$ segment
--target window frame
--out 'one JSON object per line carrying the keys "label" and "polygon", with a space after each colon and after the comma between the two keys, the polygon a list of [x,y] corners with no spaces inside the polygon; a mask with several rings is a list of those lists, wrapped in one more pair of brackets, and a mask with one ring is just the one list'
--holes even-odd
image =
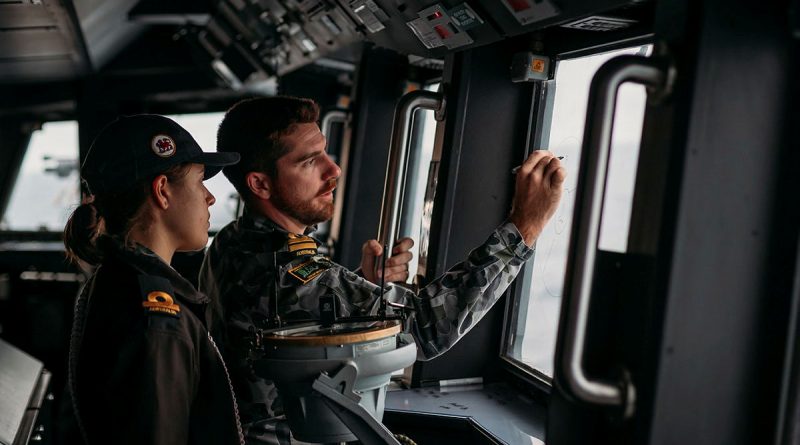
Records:
{"label": "window frame", "polygon": [[[553,366],[553,378],[541,371],[511,356],[508,351],[510,342],[517,333],[515,313],[518,317],[527,280],[519,278],[531,276],[529,272],[536,259],[536,251],[533,256],[525,263],[507,293],[498,358],[502,371],[513,381],[533,390],[535,394],[549,395],[553,389],[553,382],[557,374],[558,365]],[[563,52],[554,56],[553,80],[545,82],[538,82],[539,86],[536,90],[532,114],[534,118],[529,133],[529,147],[542,147],[544,142],[548,140],[552,121],[552,114],[555,103],[556,77],[560,63],[562,62],[645,45],[655,45],[651,34],[630,39]],[[559,310],[554,357],[558,355],[561,325],[564,310],[562,300]],[[528,149],[526,156],[531,153]]]}
{"label": "window frame", "polygon": [[[181,119],[187,117],[190,119],[194,116],[203,115],[221,115],[220,124],[226,113],[224,110],[206,110],[197,112],[181,112],[165,114],[162,115],[177,122],[182,127],[187,128],[186,123],[181,123]],[[228,224],[234,221],[240,216],[243,209],[243,202],[241,197],[231,183],[232,192],[236,192],[237,200],[232,212],[232,219],[228,222],[220,226],[211,225],[208,230],[209,238],[209,244],[214,236]],[[209,212],[215,212],[212,207],[225,204],[225,199],[231,199],[232,195],[225,197],[221,195],[214,194],[216,201],[215,205],[210,208]],[[202,150],[213,149],[212,153],[216,151],[216,130],[214,136],[213,143],[210,145],[197,141]],[[212,180],[222,180],[223,174],[221,170]],[[214,193],[209,187],[208,182],[211,178],[203,182],[212,194]],[[192,132],[187,129],[194,139],[197,139],[196,132]],[[223,180],[230,184],[226,178]]]}
{"label": "window frame", "polygon": [[[0,217],[4,219],[6,215],[11,209],[12,199],[21,178],[24,165],[38,132],[44,131],[46,125],[53,124],[74,123],[76,127],[76,155],[78,162],[78,176],[75,186],[79,194],[79,200],[72,205],[68,211],[67,219],[74,209],[80,205],[81,184],[80,177],[80,167],[81,161],[80,154],[80,121],[73,115],[57,115],[45,120],[31,119],[27,124],[23,123],[20,128],[32,125],[30,132],[26,137],[25,147],[20,147],[19,163],[16,167],[17,171],[12,181],[9,185],[6,205]],[[38,228],[25,228],[17,229],[11,228],[0,230],[0,241],[26,241],[61,242],[63,235],[63,227],[57,227],[54,229],[42,230]]]}

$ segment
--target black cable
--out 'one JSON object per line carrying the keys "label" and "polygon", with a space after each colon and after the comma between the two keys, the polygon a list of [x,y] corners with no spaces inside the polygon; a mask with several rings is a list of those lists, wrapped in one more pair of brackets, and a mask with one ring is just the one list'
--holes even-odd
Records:
{"label": "black cable", "polygon": [[277,262],[277,253],[275,250],[273,253],[273,266],[274,276],[273,285],[274,283],[273,292],[273,296],[275,304],[274,312],[273,317],[273,327],[281,327],[282,323],[279,314],[279,301],[278,303],[279,287],[280,274],[279,272]]}
{"label": "black cable", "polygon": [[383,246],[382,268],[381,271],[381,292],[380,297],[381,301],[380,305],[379,314],[380,317],[386,317],[386,301],[384,297],[385,287],[385,271],[387,259],[388,243]]}

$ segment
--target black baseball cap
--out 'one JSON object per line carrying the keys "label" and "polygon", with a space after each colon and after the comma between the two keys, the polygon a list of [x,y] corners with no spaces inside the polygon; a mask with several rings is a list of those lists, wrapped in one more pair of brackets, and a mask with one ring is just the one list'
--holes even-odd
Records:
{"label": "black baseball cap", "polygon": [[93,142],[81,168],[81,175],[87,184],[91,193],[114,193],[124,191],[140,181],[156,175],[174,166],[185,163],[196,163],[205,165],[205,180],[215,175],[225,166],[237,163],[241,156],[236,152],[204,152],[190,134],[176,122],[164,116],[149,114],[132,115],[120,117],[105,127]]}

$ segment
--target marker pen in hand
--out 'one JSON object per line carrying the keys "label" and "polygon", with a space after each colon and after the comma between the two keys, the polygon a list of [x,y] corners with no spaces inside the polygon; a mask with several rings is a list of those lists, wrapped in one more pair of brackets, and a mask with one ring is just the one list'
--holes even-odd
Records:
{"label": "marker pen in hand", "polygon": [[[511,170],[511,174],[515,176],[522,166],[523,165],[520,165],[515,167]],[[564,159],[564,156],[558,156],[557,159],[562,160]]]}

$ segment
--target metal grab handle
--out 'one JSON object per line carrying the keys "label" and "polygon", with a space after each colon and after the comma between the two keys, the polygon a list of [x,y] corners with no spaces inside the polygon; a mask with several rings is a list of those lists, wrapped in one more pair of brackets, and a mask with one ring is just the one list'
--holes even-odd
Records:
{"label": "metal grab handle", "polygon": [[[408,152],[410,148],[408,143],[413,115],[419,109],[426,109],[435,110],[439,115],[443,108],[444,102],[444,94],[423,90],[418,90],[409,93],[400,98],[395,110],[391,142],[384,187],[379,228],[377,238],[385,247],[387,258],[391,256],[393,245],[398,235],[399,219],[404,193],[404,184],[407,171]],[[436,119],[441,121],[441,115]]]}
{"label": "metal grab handle", "polygon": [[326,113],[322,119],[321,124],[321,131],[326,138],[330,137],[331,130],[334,123],[338,123],[345,124],[347,117],[347,113],[344,111],[338,110],[334,110]]}
{"label": "metal grab handle", "polygon": [[630,380],[615,383],[593,380],[586,375],[582,364],[585,345],[588,316],[607,174],[618,88],[624,83],[631,82],[645,85],[651,94],[666,85],[667,73],[662,63],[640,56],[621,56],[608,61],[598,70],[591,83],[582,150],[582,155],[572,228],[572,240],[565,284],[570,295],[562,365],[567,385],[574,397],[588,403],[622,407],[626,418],[633,414],[635,399],[635,388]]}

